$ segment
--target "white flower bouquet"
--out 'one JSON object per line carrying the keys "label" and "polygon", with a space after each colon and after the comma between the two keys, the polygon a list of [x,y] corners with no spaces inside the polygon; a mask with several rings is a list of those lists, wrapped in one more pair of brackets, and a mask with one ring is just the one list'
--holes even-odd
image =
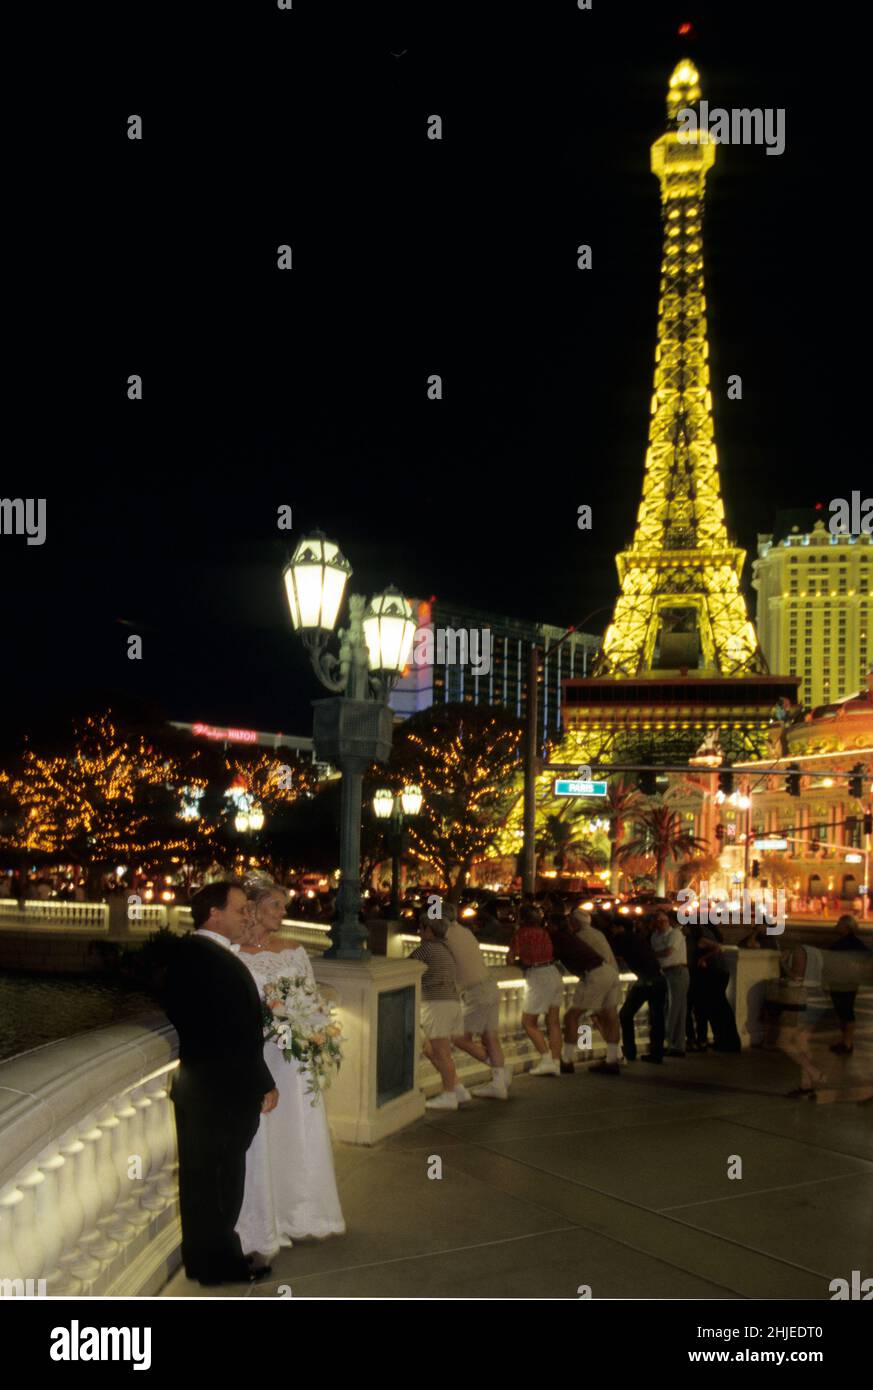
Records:
{"label": "white flower bouquet", "polygon": [[264,1013],[265,1039],[274,1041],[287,1062],[295,1061],[307,1071],[307,1094],[313,1097],[311,1105],[318,1104],[322,1091],[331,1085],[333,1069],[339,1070],[342,1059],[342,1031],[332,1008],[321,995],[314,981],[306,976],[280,977],[264,986]]}

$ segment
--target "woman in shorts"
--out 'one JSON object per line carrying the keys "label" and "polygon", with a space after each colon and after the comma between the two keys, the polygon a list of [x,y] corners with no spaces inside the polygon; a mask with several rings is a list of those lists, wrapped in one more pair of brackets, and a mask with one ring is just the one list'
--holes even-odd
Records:
{"label": "woman in shorts", "polygon": [[411,953],[410,958],[423,961],[427,967],[421,981],[421,1024],[424,1035],[423,1052],[440,1074],[443,1084],[443,1092],[425,1102],[426,1108],[433,1109],[457,1110],[459,1103],[472,1100],[469,1091],[459,1081],[452,1056],[452,1035],[463,1032],[463,1015],[457,988],[454,958],[445,943],[446,922],[440,919],[430,920],[425,910],[419,918],[420,945]]}

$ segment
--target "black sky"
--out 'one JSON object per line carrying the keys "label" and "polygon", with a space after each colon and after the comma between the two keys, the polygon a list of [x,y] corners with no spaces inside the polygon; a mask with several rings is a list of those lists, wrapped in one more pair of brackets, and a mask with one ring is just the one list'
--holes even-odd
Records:
{"label": "black sky", "polygon": [[[569,624],[615,597],[614,552],[631,538],[641,488],[656,327],[660,241],[658,183],[649,171],[649,143],[662,132],[667,75],[685,51],[697,62],[710,105],[786,108],[786,153],[723,145],[708,181],[705,242],[713,395],[729,531],[751,551],[777,511],[864,488],[865,364],[842,346],[847,326],[860,311],[856,279],[865,233],[851,176],[859,124],[851,23],[786,4],[645,4],[451,5],[344,9],[297,0],[291,13],[237,5],[227,18],[196,6],[188,33],[170,6],[118,13],[95,35],[79,27],[64,87],[34,87],[15,150],[15,273],[25,298],[6,386],[24,445],[7,457],[0,492],[47,498],[47,544],[0,536],[7,743],[31,725],[118,692],[153,700],[174,718],[309,732],[308,702],[320,693],[290,632],[280,578],[286,546],[275,525],[277,506],[293,506],[296,536],[317,524],[339,541],[355,569],[353,588],[370,593],[387,583],[516,616]],[[143,143],[125,138],[129,113],[144,117]],[[126,378],[143,374],[144,401],[126,400]],[[293,245],[294,270],[276,270],[276,246]],[[143,635],[144,660],[126,659],[128,633]],[[577,271],[575,247],[591,243],[594,269]],[[579,504],[593,505],[594,531],[576,530]],[[445,399],[427,401],[426,378],[441,373]],[[743,377],[743,401],[725,399],[728,374]],[[442,115],[443,141],[425,138],[429,114]],[[683,19],[696,25],[690,41],[675,35]]]}

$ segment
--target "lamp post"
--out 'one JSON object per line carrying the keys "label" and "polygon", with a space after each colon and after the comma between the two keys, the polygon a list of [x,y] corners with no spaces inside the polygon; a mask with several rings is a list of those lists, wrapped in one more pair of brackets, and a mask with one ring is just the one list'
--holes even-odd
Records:
{"label": "lamp post", "polygon": [[238,833],[242,834],[259,832],[263,827],[265,820],[263,810],[248,797],[244,797],[239,800],[239,810],[234,818],[234,826]]}
{"label": "lamp post", "polygon": [[388,838],[392,856],[392,866],[390,916],[393,921],[399,917],[399,894],[400,860],[403,849],[404,826],[407,817],[414,817],[419,813],[423,798],[420,787],[409,783],[397,797],[388,789],[378,789],[373,798],[373,810],[378,819],[391,821]]}
{"label": "lamp post", "polygon": [[366,609],[363,596],[349,594],[349,628],[338,629],[339,656],[326,649],[334,630],[351,568],[336,543],[318,531],[300,540],[283,573],[293,626],[303,641],[320,682],[334,697],[313,701],[315,757],[338,766],[342,773],[340,864],[341,877],[327,957],[351,960],[368,958],[367,930],[360,922],[360,850],[362,783],[364,771],[373,761],[386,762],[393,738],[393,714],[386,700],[410,653],[415,629],[410,603],[393,587],[374,597]]}

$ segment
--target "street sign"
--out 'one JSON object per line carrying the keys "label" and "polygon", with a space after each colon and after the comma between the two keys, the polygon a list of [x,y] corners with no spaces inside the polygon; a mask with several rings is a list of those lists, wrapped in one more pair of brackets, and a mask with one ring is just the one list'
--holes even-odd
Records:
{"label": "street sign", "polygon": [[607,795],[607,782],[587,780],[578,779],[556,779],[554,787],[554,795],[559,796],[586,797],[601,797]]}
{"label": "street sign", "polygon": [[754,849],[759,850],[770,851],[768,850],[785,851],[788,847],[788,843],[787,839],[776,837],[762,837],[760,838],[754,838]]}

